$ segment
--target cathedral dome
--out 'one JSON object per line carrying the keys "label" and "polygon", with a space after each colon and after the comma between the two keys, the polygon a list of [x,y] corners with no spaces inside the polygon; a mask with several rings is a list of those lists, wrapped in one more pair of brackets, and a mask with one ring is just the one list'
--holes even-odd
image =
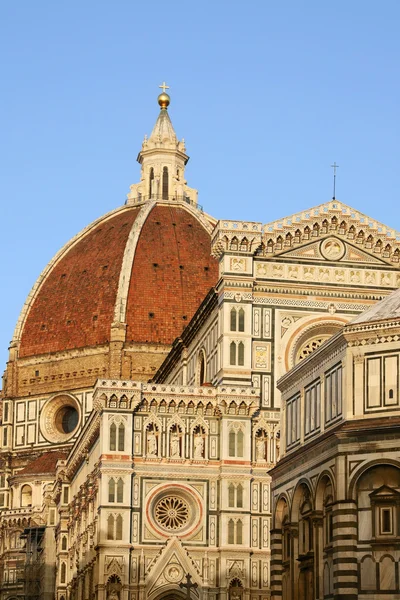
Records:
{"label": "cathedral dome", "polygon": [[210,234],[213,224],[198,210],[182,202],[145,202],[140,206],[125,206],[97,220],[68,243],[47,266],[37,282],[24,308],[16,334],[19,341],[19,358],[109,343],[113,324],[119,324],[126,330],[125,342],[171,344],[187,324],[209,289],[217,281],[217,263],[210,255]]}
{"label": "cathedral dome", "polygon": [[[184,142],[178,140],[168,113],[167,104],[163,102],[150,138],[145,137],[137,159],[141,166],[140,182],[131,185],[126,204],[93,222],[63,247],[43,271],[28,297],[19,318],[11,345],[8,372],[8,388],[11,394],[53,393],[92,385],[98,376],[148,379],[153,375],[176,337],[180,335],[211,287],[216,284],[218,277],[218,263],[211,255],[211,234],[217,221],[202,211],[197,202],[197,191],[186,184],[185,167],[188,160]],[[16,360],[17,368],[10,367]]]}

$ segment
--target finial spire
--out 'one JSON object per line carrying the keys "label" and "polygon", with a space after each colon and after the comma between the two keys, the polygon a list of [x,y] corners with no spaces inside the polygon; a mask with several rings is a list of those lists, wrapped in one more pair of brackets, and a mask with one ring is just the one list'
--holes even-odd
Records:
{"label": "finial spire", "polygon": [[333,184],[333,195],[332,199],[335,200],[336,194],[336,171],[339,166],[335,161],[333,165],[330,166],[334,169]]}
{"label": "finial spire", "polygon": [[167,109],[167,108],[170,103],[170,97],[166,92],[165,90],[170,88],[168,87],[164,81],[159,87],[164,91],[158,96],[158,102],[162,110],[163,109]]}

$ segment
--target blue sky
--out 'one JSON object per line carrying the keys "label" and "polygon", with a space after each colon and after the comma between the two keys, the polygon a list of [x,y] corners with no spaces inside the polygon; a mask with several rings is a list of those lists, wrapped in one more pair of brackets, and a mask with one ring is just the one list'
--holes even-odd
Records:
{"label": "blue sky", "polygon": [[0,192],[2,233],[0,241],[3,274],[0,299],[0,371],[7,360],[7,349],[20,310],[37,276],[60,247],[95,218],[124,203],[130,184],[138,181],[140,169],[135,160],[145,133],[150,133],[158,113],[158,85],[165,80],[171,87],[170,115],[179,138],[184,136],[191,159],[187,169],[188,184],[199,189],[199,202],[215,217],[267,222],[329,200],[332,195],[332,162],[339,163],[336,198],[400,231],[399,184],[400,4],[397,0],[307,1],[234,0],[149,2],[92,0],[60,2],[39,0],[3,1],[0,8],[1,94]]}

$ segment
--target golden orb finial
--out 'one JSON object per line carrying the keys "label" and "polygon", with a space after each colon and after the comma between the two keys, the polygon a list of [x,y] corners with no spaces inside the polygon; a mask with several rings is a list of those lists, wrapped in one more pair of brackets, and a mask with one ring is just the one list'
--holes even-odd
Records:
{"label": "golden orb finial", "polygon": [[164,81],[163,84],[159,86],[163,91],[158,97],[158,102],[162,110],[163,109],[167,109],[167,108],[170,103],[170,96],[164,90],[169,89],[169,85],[168,87]]}

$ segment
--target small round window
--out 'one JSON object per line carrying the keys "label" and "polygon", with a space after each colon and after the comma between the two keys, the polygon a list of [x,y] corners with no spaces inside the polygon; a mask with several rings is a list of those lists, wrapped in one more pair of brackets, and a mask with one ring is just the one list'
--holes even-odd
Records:
{"label": "small round window", "polygon": [[79,414],[76,408],[72,406],[65,406],[58,410],[55,418],[55,422],[57,430],[61,433],[69,434],[73,432],[76,428],[78,424],[79,420]]}
{"label": "small round window", "polygon": [[76,431],[79,425],[80,419],[80,408],[76,399],[72,396],[66,394],[62,394],[49,399],[45,405],[41,413],[40,422],[41,432],[47,440],[55,443],[67,441]]}

